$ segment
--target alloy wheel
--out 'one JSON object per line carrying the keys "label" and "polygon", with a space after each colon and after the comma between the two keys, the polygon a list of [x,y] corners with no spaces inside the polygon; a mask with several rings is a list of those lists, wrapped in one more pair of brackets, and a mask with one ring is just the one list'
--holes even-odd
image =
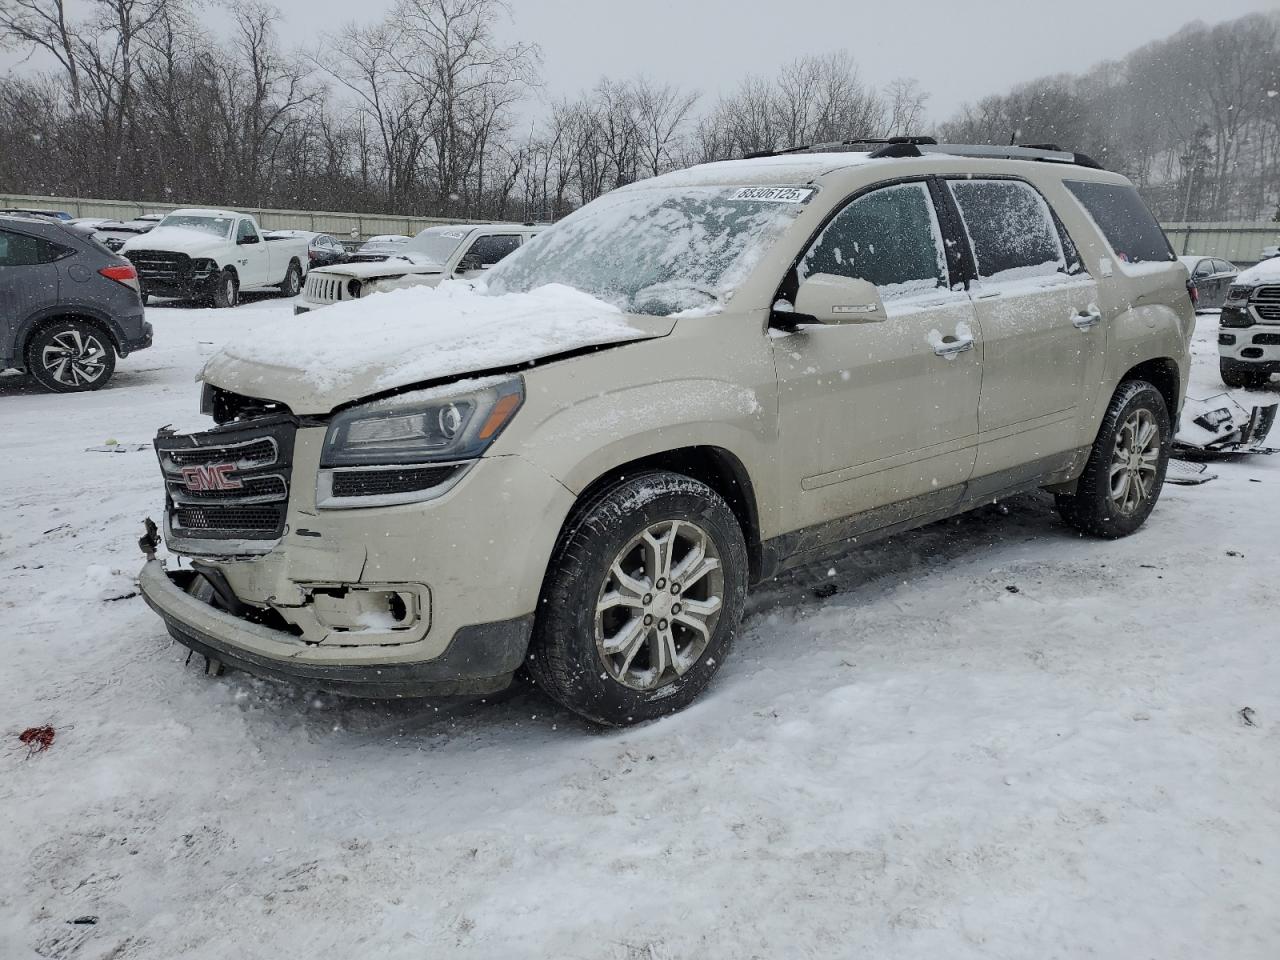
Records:
{"label": "alloy wheel", "polygon": [[598,596],[595,613],[595,639],[598,653],[611,678],[636,690],[652,690],[674,682],[700,660],[712,638],[723,603],[724,575],[717,547],[706,531],[691,521],[669,520],[653,524],[626,544],[613,561]]}
{"label": "alloy wheel", "polygon": [[1127,516],[1134,515],[1151,496],[1156,485],[1160,456],[1160,432],[1152,411],[1137,408],[1128,416],[1117,432],[1110,469],[1110,499],[1120,513]]}
{"label": "alloy wheel", "polygon": [[41,352],[41,362],[46,372],[56,381],[66,386],[76,388],[93,384],[101,378],[105,371],[106,350],[97,335],[74,328],[55,334]]}

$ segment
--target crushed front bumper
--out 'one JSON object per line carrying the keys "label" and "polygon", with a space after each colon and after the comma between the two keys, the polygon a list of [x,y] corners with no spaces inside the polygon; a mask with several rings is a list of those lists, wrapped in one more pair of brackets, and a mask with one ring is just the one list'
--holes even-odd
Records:
{"label": "crushed front bumper", "polygon": [[208,658],[258,676],[295,681],[311,687],[357,697],[475,696],[506,689],[524,658],[533,626],[533,615],[460,628],[442,654],[428,661],[398,660],[383,647],[331,647],[308,643],[291,633],[246,620],[218,608],[188,592],[194,571],[168,571],[161,560],[147,560],[139,576],[140,589],[146,602],[163,619],[171,636],[184,646]]}

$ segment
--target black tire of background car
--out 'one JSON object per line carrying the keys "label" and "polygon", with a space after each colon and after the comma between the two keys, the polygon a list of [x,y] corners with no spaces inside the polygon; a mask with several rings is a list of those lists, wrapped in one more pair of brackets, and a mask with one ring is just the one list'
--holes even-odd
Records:
{"label": "black tire of background car", "polygon": [[1258,389],[1266,386],[1270,381],[1271,376],[1269,372],[1258,370],[1250,365],[1231,361],[1224,359],[1220,359],[1220,376],[1225,385],[1232,388]]}
{"label": "black tire of background car", "polygon": [[280,283],[280,289],[282,296],[289,297],[297,296],[301,290],[301,269],[297,261],[291,261],[284,280]]}
{"label": "black tire of background car", "polygon": [[[1155,386],[1143,380],[1129,380],[1119,386],[1107,410],[1074,494],[1056,494],[1055,499],[1059,514],[1066,523],[1083,533],[1106,539],[1115,539],[1132,534],[1143,525],[1158,500],[1163,486],[1172,445],[1172,433],[1168,411],[1163,396]],[[1116,510],[1110,495],[1110,470],[1117,432],[1128,417],[1140,407],[1152,412],[1158,428],[1160,448],[1155,486],[1149,497],[1133,514],[1126,516]]]}
{"label": "black tire of background car", "polygon": [[229,308],[237,305],[239,298],[239,288],[238,279],[232,270],[224,270],[214,288],[212,302],[214,308]]}
{"label": "black tire of background car", "polygon": [[[628,477],[602,489],[577,508],[568,520],[545,577],[528,663],[530,678],[557,702],[580,715],[601,725],[622,726],[649,720],[681,710],[705,688],[728,653],[745,604],[748,578],[748,554],[742,531],[729,505],[709,486],[680,474],[655,470]],[[595,605],[612,560],[629,541],[651,525],[665,520],[695,520],[713,539],[721,557],[724,580],[723,606],[711,638],[699,661],[672,684],[649,691],[634,690],[608,676],[595,643]]]}
{"label": "black tire of background car", "polygon": [[[26,345],[25,360],[28,373],[42,386],[50,391],[62,393],[85,392],[99,389],[109,381],[114,373],[116,358],[111,338],[102,328],[88,321],[68,319],[45,324],[33,334]],[[75,386],[62,383],[45,370],[40,360],[43,350],[57,335],[73,330],[94,336],[105,349],[102,365],[106,368],[97,379],[91,383]]]}

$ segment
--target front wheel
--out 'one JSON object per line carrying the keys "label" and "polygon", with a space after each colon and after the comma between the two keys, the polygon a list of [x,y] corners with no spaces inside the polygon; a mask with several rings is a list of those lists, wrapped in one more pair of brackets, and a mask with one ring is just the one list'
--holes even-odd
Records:
{"label": "front wheel", "polygon": [[115,367],[115,353],[112,344],[99,327],[81,320],[63,320],[48,324],[38,330],[27,345],[26,354],[27,369],[34,379],[47,389],[56,392],[82,392],[99,389],[110,379]]}
{"label": "front wheel", "polygon": [[289,298],[295,297],[300,293],[302,280],[301,268],[296,261],[290,263],[285,279],[281,283],[280,288],[282,296]]}
{"label": "front wheel", "polygon": [[220,274],[215,284],[212,299],[214,308],[228,308],[236,306],[238,302],[238,281],[235,274],[229,269]]}
{"label": "front wheel", "polygon": [[1266,386],[1270,380],[1270,373],[1260,370],[1249,364],[1220,358],[1220,374],[1224,384],[1232,388],[1258,389]]}
{"label": "front wheel", "polygon": [[745,603],[748,575],[747,549],[740,525],[726,501],[706,484],[675,473],[654,470],[628,478],[591,499],[571,520],[545,579],[529,662],[531,676],[556,702],[597,723],[619,726],[637,723],[677,711],[692,701],[709,683],[729,649]]}
{"label": "front wheel", "polygon": [[1127,536],[1141,527],[1153,509],[1160,495],[1166,474],[1172,439],[1169,414],[1162,394],[1150,382],[1134,380],[1122,383],[1111,401],[1074,494],[1057,494],[1056,508],[1067,523],[1084,533],[1110,539]]}

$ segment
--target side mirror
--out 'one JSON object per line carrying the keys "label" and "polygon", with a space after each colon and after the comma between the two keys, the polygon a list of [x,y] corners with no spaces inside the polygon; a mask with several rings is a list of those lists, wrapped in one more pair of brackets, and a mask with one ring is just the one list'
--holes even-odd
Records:
{"label": "side mirror", "polygon": [[828,274],[815,274],[802,281],[796,294],[795,312],[799,321],[834,325],[854,323],[882,322],[888,317],[876,286],[868,281]]}
{"label": "side mirror", "polygon": [[258,243],[259,241],[257,236],[250,235],[250,236],[241,237],[237,241],[237,245],[250,245]]}
{"label": "side mirror", "polygon": [[482,269],[482,265],[477,257],[469,255],[460,260],[455,270],[456,273],[463,273],[476,271]]}

